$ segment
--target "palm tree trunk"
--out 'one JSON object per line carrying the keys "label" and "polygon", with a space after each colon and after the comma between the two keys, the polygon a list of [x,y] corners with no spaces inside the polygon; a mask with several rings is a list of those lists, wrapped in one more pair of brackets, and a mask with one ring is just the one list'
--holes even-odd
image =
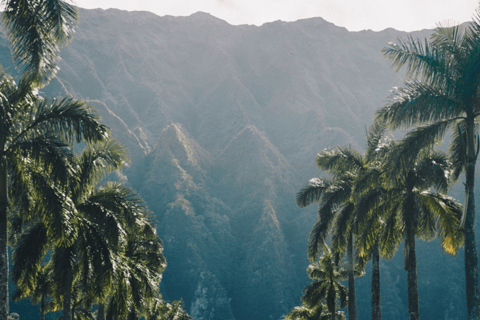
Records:
{"label": "palm tree trunk", "polygon": [[97,320],[105,320],[105,304],[101,303],[98,306]]}
{"label": "palm tree trunk", "polygon": [[41,320],[45,320],[45,297],[42,293],[40,305],[40,316]]}
{"label": "palm tree trunk", "polygon": [[475,125],[473,114],[467,114],[466,128],[467,130],[466,156],[467,160],[466,167],[466,191],[467,207],[465,221],[465,264],[466,286],[468,320],[480,320],[480,297],[478,285],[478,259],[475,238],[474,224],[475,220],[474,182],[475,176],[475,166],[477,157],[476,142],[474,131]]}
{"label": "palm tree trunk", "polygon": [[407,232],[407,236],[405,242],[406,254],[408,251],[407,262],[408,299],[409,320],[419,320],[419,301],[418,290],[417,273],[416,258],[415,241],[415,237],[411,226]]}
{"label": "palm tree trunk", "polygon": [[327,304],[327,308],[331,314],[331,320],[335,320],[336,318],[336,301],[331,299],[327,298],[326,302]]}
{"label": "palm tree trunk", "polygon": [[70,269],[65,272],[67,272],[66,279],[64,296],[63,307],[63,320],[71,320],[72,318],[72,308],[71,304],[72,300],[72,294],[73,274],[73,270]]}
{"label": "palm tree trunk", "polygon": [[372,265],[372,272],[371,295],[371,320],[382,320],[381,307],[380,283],[380,260],[379,253],[378,242],[376,242],[373,248]]}
{"label": "palm tree trunk", "polygon": [[7,180],[8,180],[6,164],[4,159],[0,159],[1,163],[0,164],[0,320],[7,319],[9,312],[9,304],[8,281],[9,270],[7,233],[8,231],[7,227],[8,215],[7,211],[8,203],[8,197]]}
{"label": "palm tree trunk", "polygon": [[348,310],[349,320],[357,320],[355,286],[354,265],[353,259],[354,261],[353,252],[353,236],[354,235],[350,234],[348,239],[347,252],[347,260],[348,283]]}
{"label": "palm tree trunk", "polygon": [[479,310],[480,312],[480,297],[478,285],[478,259],[475,238],[474,221],[475,223],[475,210],[474,187],[475,161],[467,163],[466,174],[466,186],[467,184],[466,192],[468,192],[468,199],[465,226],[465,264],[466,286],[467,305],[468,317],[469,320],[476,320],[480,319]]}

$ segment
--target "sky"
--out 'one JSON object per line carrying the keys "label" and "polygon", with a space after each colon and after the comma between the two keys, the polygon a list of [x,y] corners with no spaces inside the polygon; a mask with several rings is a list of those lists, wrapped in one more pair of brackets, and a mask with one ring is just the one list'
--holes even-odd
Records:
{"label": "sky", "polygon": [[434,28],[439,23],[446,25],[456,24],[471,20],[479,4],[479,0],[317,0],[71,0],[76,5],[83,8],[117,8],[132,11],[150,11],[158,15],[187,16],[199,11],[209,13],[234,25],[245,24],[260,25],[264,23],[278,20],[289,21],[294,21],[305,18],[320,17],[339,26],[345,27],[350,31],[358,31],[368,29],[379,31],[390,27],[404,31],[410,31]]}

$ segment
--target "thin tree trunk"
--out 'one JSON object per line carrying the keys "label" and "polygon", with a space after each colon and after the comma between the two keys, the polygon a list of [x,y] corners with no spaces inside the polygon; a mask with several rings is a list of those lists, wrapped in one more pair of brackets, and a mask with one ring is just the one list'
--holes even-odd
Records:
{"label": "thin tree trunk", "polygon": [[72,294],[73,274],[73,270],[69,269],[71,270],[67,270],[66,282],[65,287],[63,306],[63,320],[71,320],[72,318],[72,308],[71,304],[72,300]]}
{"label": "thin tree trunk", "polygon": [[354,264],[353,245],[353,236],[354,235],[350,234],[348,239],[347,252],[347,260],[348,283],[348,310],[349,320],[357,320],[355,286]]}
{"label": "thin tree trunk", "polygon": [[473,114],[467,114],[466,128],[467,130],[466,156],[467,160],[465,171],[466,171],[466,197],[468,200],[466,204],[467,207],[465,221],[465,267],[466,283],[467,311],[469,320],[480,320],[480,297],[478,285],[478,261],[477,250],[475,240],[475,232],[474,228],[475,216],[474,184],[475,174],[475,167],[477,155],[475,134],[474,133],[475,123]]}
{"label": "thin tree trunk", "polygon": [[41,320],[45,320],[45,297],[42,293],[40,305],[40,316]]}
{"label": "thin tree trunk", "polygon": [[7,184],[8,178],[5,160],[2,156],[0,159],[0,228],[0,320],[6,320],[9,313],[9,304],[8,281],[9,270],[8,251],[8,239],[7,235],[8,231],[7,227],[8,215],[7,211],[8,205],[8,193]]}
{"label": "thin tree trunk", "polygon": [[378,242],[373,246],[372,267],[372,272],[371,295],[371,320],[382,320],[381,307],[380,283],[380,258],[379,253]]}
{"label": "thin tree trunk", "polygon": [[409,320],[419,320],[419,300],[418,291],[417,272],[416,261],[415,238],[413,230],[409,230],[405,241],[406,247],[406,252],[408,252],[408,258],[407,263],[408,271],[407,269],[408,291],[408,302],[409,316]]}
{"label": "thin tree trunk", "polygon": [[336,319],[336,300],[332,301],[327,298],[326,304],[327,302],[327,308],[331,314],[331,319],[334,320]]}
{"label": "thin tree trunk", "polygon": [[101,303],[98,306],[97,320],[105,320],[105,304]]}
{"label": "thin tree trunk", "polygon": [[466,286],[467,305],[468,317],[469,320],[479,320],[480,318],[479,312],[480,298],[478,283],[478,259],[476,246],[474,225],[475,221],[475,210],[474,187],[475,162],[468,162],[466,170],[466,186],[467,184],[466,192],[468,192],[468,199],[465,226],[465,264]]}

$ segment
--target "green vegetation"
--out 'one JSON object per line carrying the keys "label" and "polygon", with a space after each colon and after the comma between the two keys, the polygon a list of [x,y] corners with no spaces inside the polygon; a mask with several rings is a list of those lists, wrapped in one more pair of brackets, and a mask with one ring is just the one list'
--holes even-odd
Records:
{"label": "green vegetation", "polygon": [[315,262],[309,265],[307,269],[307,273],[312,282],[310,285],[305,288],[302,300],[302,306],[296,307],[288,314],[285,320],[293,320],[334,319],[345,319],[344,313],[336,309],[346,307],[348,299],[347,296],[349,290],[340,282],[347,279],[347,271],[339,265],[334,253],[325,245],[323,249],[324,254]]}
{"label": "green vegetation", "polygon": [[[409,320],[420,319],[417,282],[415,238],[430,240],[439,236],[442,249],[449,254],[456,254],[459,247],[465,244],[465,258],[467,309],[469,319],[480,319],[480,298],[478,290],[478,262],[474,230],[475,211],[474,200],[474,182],[475,166],[480,147],[477,119],[480,115],[478,96],[480,67],[480,17],[477,13],[469,27],[437,27],[428,41],[410,38],[391,43],[383,51],[397,69],[406,66],[408,78],[402,88],[395,88],[386,106],[378,110],[375,122],[367,134],[367,150],[365,158],[349,147],[331,147],[321,152],[317,157],[317,166],[331,175],[331,179],[323,177],[312,179],[307,186],[297,193],[297,203],[301,208],[314,202],[319,204],[318,219],[311,232],[308,253],[309,259],[314,259],[323,248],[329,236],[333,252],[341,253],[347,245],[347,259],[349,267],[354,259],[349,255],[354,246],[360,264],[364,264],[368,259],[373,258],[372,291],[372,319],[381,319],[379,257],[392,258],[402,240],[404,244],[405,268],[407,272]],[[445,193],[459,178],[461,173],[465,173],[465,208]],[[386,128],[394,129],[415,127],[398,143],[386,135]],[[449,155],[434,149],[446,133],[451,133]],[[355,293],[351,291],[348,302],[350,319],[356,319]],[[354,290],[353,281],[349,281],[349,291]]]}
{"label": "green vegetation", "polygon": [[[73,35],[77,14],[75,8],[62,0],[28,1],[4,1],[5,10],[3,17],[13,49],[13,56],[21,73],[18,83],[8,74],[0,72],[0,319],[7,319],[9,307],[8,277],[9,273],[8,244],[14,249],[13,256],[12,281],[18,286],[13,299],[30,298],[33,304],[40,303],[40,318],[44,319],[47,312],[62,310],[62,319],[136,319],[143,317],[150,319],[192,319],[183,309],[181,301],[166,304],[159,292],[159,286],[166,263],[163,253],[163,244],[158,237],[149,211],[135,191],[117,182],[102,182],[107,176],[120,169],[128,161],[127,152],[120,144],[109,138],[109,129],[100,123],[94,109],[83,102],[69,97],[51,99],[41,96],[37,91],[47,85],[57,71],[59,46],[67,44]],[[86,146],[79,156],[73,152],[73,143],[81,143]]]}
{"label": "green vegetation", "polygon": [[451,132],[450,155],[453,167],[452,179],[456,181],[461,173],[465,173],[465,209],[459,228],[464,230],[465,242],[465,261],[467,296],[467,307],[469,319],[480,319],[480,298],[478,286],[478,261],[474,230],[475,210],[474,199],[475,167],[479,149],[479,140],[476,122],[480,113],[478,101],[479,77],[480,66],[479,62],[480,46],[478,39],[480,32],[480,17],[477,12],[472,23],[466,28],[461,26],[436,28],[429,41],[422,42],[411,38],[391,45],[383,51],[397,69],[406,65],[409,74],[413,79],[405,82],[405,86],[393,92],[390,103],[378,111],[377,117],[388,124],[393,129],[404,127],[418,126],[404,138],[404,150],[417,153],[424,149],[429,149],[443,137],[447,132]]}
{"label": "green vegetation", "polygon": [[[108,181],[128,160],[126,150],[109,136],[109,129],[101,123],[94,110],[82,101],[67,97],[52,99],[41,96],[37,91],[47,85],[56,72],[59,48],[70,40],[76,23],[76,10],[62,0],[26,1],[5,1],[4,21],[9,33],[14,58],[21,73],[18,82],[2,71],[0,76],[0,320],[8,318],[9,244],[13,249],[12,280],[17,287],[14,300],[29,298],[33,304],[40,304],[41,320],[48,312],[61,311],[63,320],[84,319],[115,320],[119,319],[182,320],[192,319],[183,309],[183,301],[165,302],[159,291],[162,274],[166,267],[162,241],[158,238],[151,214],[136,191],[117,181]],[[301,306],[297,306],[286,316],[285,320],[347,319],[340,309],[348,307],[348,319],[357,320],[355,278],[364,275],[367,261],[372,260],[371,319],[382,319],[380,292],[380,258],[391,259],[403,241],[404,265],[407,275],[409,320],[419,320],[420,314],[417,275],[416,239],[429,240],[439,238],[442,249],[453,256],[464,244],[468,319],[480,319],[480,296],[478,286],[478,261],[474,230],[475,210],[474,202],[475,168],[480,146],[478,131],[480,76],[480,13],[468,27],[437,27],[429,40],[407,39],[392,43],[383,51],[397,69],[406,66],[409,77],[401,88],[395,89],[388,104],[379,110],[375,122],[367,133],[366,153],[362,154],[351,147],[332,146],[317,154],[316,165],[330,176],[313,178],[295,197],[299,207],[318,204],[318,218],[310,233],[307,255],[311,262],[306,271],[312,282],[304,289]],[[461,175],[465,174],[465,208],[446,193]],[[396,142],[386,130],[415,127],[401,140]],[[448,132],[452,135],[448,154],[434,148]],[[73,151],[74,143],[85,147],[79,155]],[[278,220],[273,209],[270,215],[279,229]]]}

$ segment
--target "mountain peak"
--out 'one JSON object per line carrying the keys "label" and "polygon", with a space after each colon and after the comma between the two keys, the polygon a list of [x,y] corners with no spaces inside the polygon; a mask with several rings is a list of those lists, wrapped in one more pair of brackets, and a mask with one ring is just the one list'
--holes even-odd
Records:
{"label": "mountain peak", "polygon": [[188,17],[195,19],[195,21],[205,22],[205,23],[224,24],[228,24],[227,22],[208,13],[200,11],[197,12],[192,14]]}

